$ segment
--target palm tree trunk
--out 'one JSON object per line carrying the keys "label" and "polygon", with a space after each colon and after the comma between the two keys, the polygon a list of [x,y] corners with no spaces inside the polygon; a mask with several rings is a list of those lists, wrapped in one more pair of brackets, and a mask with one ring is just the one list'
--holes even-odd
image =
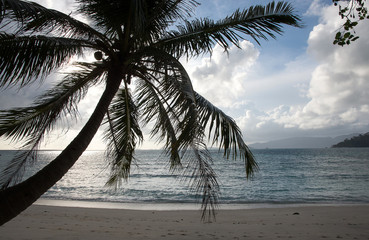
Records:
{"label": "palm tree trunk", "polygon": [[108,76],[106,88],[93,113],[86,124],[75,138],[54,160],[34,175],[26,180],[18,184],[1,191],[0,192],[0,226],[12,219],[34,203],[37,199],[63,177],[74,164],[86,149],[96,133],[103,120],[105,114],[112,100],[119,88],[121,79],[118,74]]}

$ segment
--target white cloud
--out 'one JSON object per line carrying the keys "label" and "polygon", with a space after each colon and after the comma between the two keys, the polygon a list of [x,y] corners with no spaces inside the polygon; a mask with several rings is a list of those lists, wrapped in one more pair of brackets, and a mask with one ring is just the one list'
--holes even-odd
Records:
{"label": "white cloud", "polygon": [[304,15],[307,16],[321,16],[321,9],[324,7],[321,1],[322,0],[313,0],[313,1],[308,8]]}
{"label": "white cloud", "polygon": [[369,93],[369,66],[368,62],[369,54],[369,25],[366,23],[358,25],[356,30],[360,37],[357,41],[348,46],[342,47],[336,46],[332,44],[336,30],[341,26],[342,22],[338,16],[336,7],[331,6],[323,8],[322,13],[321,23],[314,28],[310,35],[308,42],[308,52],[315,57],[320,64],[316,68],[312,74],[308,96],[312,99],[300,110],[295,112],[292,117],[295,121],[296,126],[302,128],[322,128],[334,126],[343,126],[347,124],[367,125],[369,122],[368,101]]}
{"label": "white cloud", "polygon": [[254,65],[259,55],[259,51],[255,48],[253,44],[247,41],[243,41],[240,43],[241,49],[234,46],[229,50],[229,54],[225,53],[222,48],[218,45],[214,47],[212,56],[203,58],[197,66],[192,65],[192,67],[187,64],[195,88],[198,92],[206,97],[214,104],[221,107],[229,106],[233,104],[234,100],[241,96],[245,93],[245,89],[244,84],[252,66]]}
{"label": "white cloud", "polygon": [[[289,63],[277,79],[288,78],[293,79],[291,74],[296,76],[295,83],[289,82],[290,87],[294,85],[300,93],[300,100],[305,101],[296,104],[291,96],[292,91],[288,88],[288,84],[283,84],[283,89],[270,85],[269,91],[279,91],[281,100],[283,94],[289,96],[290,103],[279,100],[275,102],[276,106],[261,111],[251,105],[246,106],[245,115],[237,117],[237,121],[245,133],[246,140],[250,138],[252,142],[270,140],[296,136],[333,136],[355,132],[366,132],[369,125],[369,65],[368,61],[369,55],[369,24],[365,22],[358,25],[356,31],[360,38],[349,46],[341,47],[333,45],[334,36],[343,22],[339,17],[337,7],[320,5],[320,1],[314,1],[308,13],[320,15],[319,24],[314,27],[310,33],[308,41],[307,53],[318,63],[313,69],[303,68],[307,65],[300,65],[303,61],[296,61],[296,64]],[[309,78],[308,86],[303,80],[299,82],[299,78]],[[256,94],[260,94],[259,90]]]}
{"label": "white cloud", "polygon": [[71,12],[74,8],[76,4],[77,3],[73,0],[57,0],[59,1],[52,0],[34,0],[34,2],[36,2],[48,8],[55,9],[59,11],[61,11],[65,13]]}

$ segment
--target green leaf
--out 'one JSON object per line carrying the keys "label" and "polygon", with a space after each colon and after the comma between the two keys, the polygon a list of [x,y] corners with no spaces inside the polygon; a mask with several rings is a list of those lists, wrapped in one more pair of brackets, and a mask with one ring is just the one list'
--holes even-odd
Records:
{"label": "green leaf", "polygon": [[355,36],[357,37],[352,38],[351,41],[355,41],[360,38],[358,37],[360,36]]}
{"label": "green leaf", "polygon": [[348,38],[352,35],[351,34],[350,32],[346,32],[344,35],[344,38]]}

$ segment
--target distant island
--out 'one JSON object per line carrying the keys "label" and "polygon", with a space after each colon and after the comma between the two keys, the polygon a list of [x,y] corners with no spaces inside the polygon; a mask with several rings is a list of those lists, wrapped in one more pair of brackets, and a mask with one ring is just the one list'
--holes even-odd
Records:
{"label": "distant island", "polygon": [[366,132],[368,133],[357,135],[359,136],[355,136],[349,139],[345,139],[345,140],[336,144],[331,147],[335,148],[352,147],[369,147],[369,132]]}
{"label": "distant island", "polygon": [[359,133],[353,133],[353,134],[337,136],[338,137],[298,137],[282,139],[261,143],[253,143],[248,146],[254,149],[287,149],[301,149],[324,148],[329,148],[336,144],[345,140],[353,137],[359,135]]}

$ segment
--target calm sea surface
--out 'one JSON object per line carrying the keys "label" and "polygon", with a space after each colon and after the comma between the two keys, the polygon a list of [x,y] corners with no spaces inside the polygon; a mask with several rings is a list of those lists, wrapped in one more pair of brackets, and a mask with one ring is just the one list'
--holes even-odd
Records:
{"label": "calm sea surface", "polygon": [[[259,164],[260,169],[251,180],[246,180],[243,161],[224,160],[218,151],[211,152],[215,160],[213,166],[217,173],[221,189],[220,202],[224,204],[256,204],[260,203],[273,204],[304,204],[317,203],[324,204],[369,203],[369,148],[357,148],[353,149],[274,149],[252,150]],[[189,189],[188,184],[169,170],[167,158],[159,150],[139,150],[137,154],[137,164],[133,168],[131,176],[128,182],[123,182],[122,188],[115,190],[105,186],[110,171],[104,158],[104,152],[96,151],[87,151],[61,181],[43,195],[43,199],[66,200],[79,200],[93,202],[143,203],[192,203],[199,202],[194,193]],[[38,161],[34,168],[25,174],[28,176],[54,158],[60,152],[56,151],[40,151]],[[6,162],[16,152],[12,151],[0,151],[0,164]]]}

